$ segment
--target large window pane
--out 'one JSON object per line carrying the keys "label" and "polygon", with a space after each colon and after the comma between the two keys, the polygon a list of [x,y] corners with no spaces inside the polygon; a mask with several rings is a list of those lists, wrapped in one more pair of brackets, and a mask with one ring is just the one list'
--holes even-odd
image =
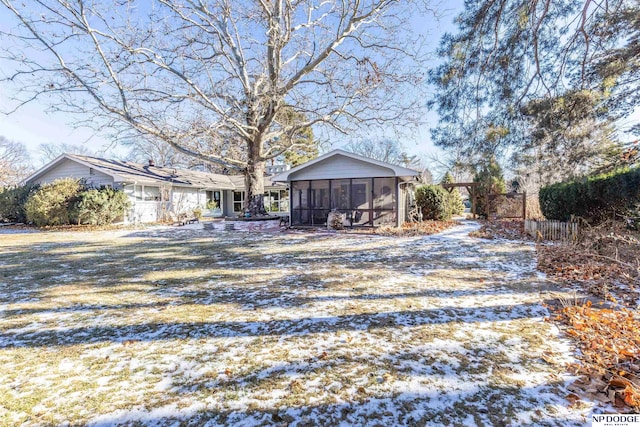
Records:
{"label": "large window pane", "polygon": [[292,209],[304,208],[309,208],[308,197],[309,181],[293,181],[292,184]]}
{"label": "large window pane", "polygon": [[371,225],[370,223],[370,219],[371,211],[369,210],[358,210],[353,212],[352,223],[353,226],[358,226]]}
{"label": "large window pane", "polygon": [[311,189],[310,193],[311,201],[310,199],[311,205],[314,209],[330,209],[329,196],[329,180],[317,180],[315,181],[311,181]]}
{"label": "large window pane", "polygon": [[326,225],[326,221],[329,213],[331,211],[328,209],[315,209],[311,211],[311,220],[313,225]]}
{"label": "large window pane", "polygon": [[234,212],[242,212],[244,208],[244,204],[245,192],[243,191],[239,192],[237,191],[233,193],[233,208]]}
{"label": "large window pane", "polygon": [[289,210],[289,191],[287,190],[280,190],[280,206],[281,212],[288,212]]}
{"label": "large window pane", "polygon": [[331,180],[331,209],[346,210],[350,209],[350,179],[345,179],[341,180]]}
{"label": "large window pane", "polygon": [[373,195],[374,209],[386,209],[393,210],[396,206],[396,197],[395,178],[375,178],[374,180]]}
{"label": "large window pane", "polygon": [[310,212],[312,211],[305,209],[297,209],[293,211],[292,210],[291,216],[292,214],[292,225],[310,225]]}
{"label": "large window pane", "polygon": [[144,200],[147,201],[160,201],[160,191],[159,187],[149,186],[144,186]]}
{"label": "large window pane", "polygon": [[371,191],[371,179],[352,179],[352,200],[351,207],[354,209],[370,209]]}
{"label": "large window pane", "polygon": [[396,225],[396,212],[387,210],[385,211],[374,211],[374,226],[389,225]]}

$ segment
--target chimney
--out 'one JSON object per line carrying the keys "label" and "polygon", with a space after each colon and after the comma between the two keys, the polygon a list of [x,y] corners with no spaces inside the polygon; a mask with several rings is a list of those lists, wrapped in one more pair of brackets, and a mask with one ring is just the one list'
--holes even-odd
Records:
{"label": "chimney", "polygon": [[154,167],[155,165],[155,163],[153,159],[149,159],[148,162],[148,166],[150,167]]}

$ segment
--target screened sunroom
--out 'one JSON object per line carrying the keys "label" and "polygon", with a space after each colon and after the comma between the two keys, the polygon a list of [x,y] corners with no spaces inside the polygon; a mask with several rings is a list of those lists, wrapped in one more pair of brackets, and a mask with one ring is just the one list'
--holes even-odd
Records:
{"label": "screened sunroom", "polygon": [[296,226],[326,226],[328,214],[333,211],[343,214],[345,226],[363,226],[374,227],[384,225],[399,225],[404,222],[405,206],[404,206],[407,183],[414,182],[419,173],[413,170],[370,159],[340,150],[336,150],[272,178],[275,181],[288,182],[290,190],[290,224]]}

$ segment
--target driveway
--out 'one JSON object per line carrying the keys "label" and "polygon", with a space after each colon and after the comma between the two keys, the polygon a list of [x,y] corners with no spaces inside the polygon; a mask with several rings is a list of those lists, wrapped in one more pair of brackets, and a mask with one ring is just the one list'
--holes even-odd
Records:
{"label": "driveway", "polygon": [[404,238],[346,234],[232,232],[184,229],[78,233],[45,233],[0,235],[0,425],[29,424],[78,424],[105,425],[138,423],[146,425],[304,425],[584,425],[589,408],[571,408],[567,400],[565,366],[572,352],[553,325],[544,321],[547,311],[541,304],[548,285],[536,271],[534,247],[516,242],[471,239],[467,234],[478,226],[470,222],[433,236]]}

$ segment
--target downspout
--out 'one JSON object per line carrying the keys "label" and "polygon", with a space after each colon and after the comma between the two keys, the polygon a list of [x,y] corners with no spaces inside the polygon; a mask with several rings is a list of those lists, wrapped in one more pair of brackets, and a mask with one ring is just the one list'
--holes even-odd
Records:
{"label": "downspout", "polygon": [[[406,214],[407,216],[406,207],[406,187],[405,189],[405,193],[402,193],[402,202],[404,205],[402,211],[402,220],[398,214],[397,223],[397,227],[400,227],[406,220]],[[399,192],[397,200],[398,206],[398,213],[400,213],[400,205],[401,201],[400,192],[402,184],[406,185],[413,184],[418,181],[403,181],[398,183],[398,190]]]}

